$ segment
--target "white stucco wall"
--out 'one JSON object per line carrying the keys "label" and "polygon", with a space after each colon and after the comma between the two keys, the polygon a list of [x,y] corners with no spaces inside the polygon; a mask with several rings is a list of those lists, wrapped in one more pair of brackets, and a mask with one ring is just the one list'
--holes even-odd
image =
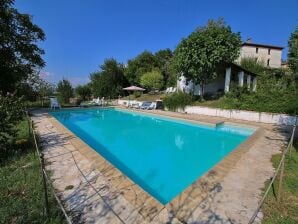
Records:
{"label": "white stucco wall", "polygon": [[264,63],[264,66],[267,66],[267,60],[270,59],[270,61],[269,66],[273,68],[277,68],[281,67],[281,64],[282,50],[275,49],[271,49],[270,52],[270,56],[268,53],[268,48],[260,47],[258,47],[258,53],[256,53],[256,47],[252,46],[242,46],[240,51],[240,55],[238,59],[235,61],[240,62],[241,60],[241,58],[250,57],[257,58],[258,61]]}
{"label": "white stucco wall", "polygon": [[214,108],[203,107],[197,106],[187,106],[184,111],[190,114],[198,114],[212,116],[224,117],[226,118],[244,120],[264,123],[277,124],[294,125],[296,121],[296,117],[284,114],[277,114],[261,112],[257,112],[240,110],[229,110]]}
{"label": "white stucco wall", "polygon": [[[182,76],[178,79],[177,84],[177,89],[183,91],[187,93],[194,91],[194,95],[200,95],[200,85],[195,85],[195,88],[193,88],[193,84],[191,81],[187,84],[186,80],[184,76]],[[224,89],[224,85],[225,81],[224,77],[219,77],[213,81],[205,86],[204,93],[217,93],[220,89],[223,93]]]}
{"label": "white stucco wall", "polygon": [[[294,125],[296,121],[296,117],[284,114],[279,114],[260,112],[249,111],[239,110],[230,110],[215,108],[204,107],[198,106],[187,106],[184,111],[179,110],[179,112],[186,112],[190,114],[198,114],[210,116],[224,117],[225,118],[243,120],[248,121],[259,122],[264,123],[275,124]],[[133,100],[129,102],[128,100],[118,100],[118,105],[124,106],[135,104],[141,105],[143,101],[137,101]]]}

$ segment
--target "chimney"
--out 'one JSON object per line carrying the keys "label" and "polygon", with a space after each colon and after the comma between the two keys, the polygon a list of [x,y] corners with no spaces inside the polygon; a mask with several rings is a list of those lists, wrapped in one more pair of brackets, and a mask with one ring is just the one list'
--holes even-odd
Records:
{"label": "chimney", "polygon": [[246,43],[252,43],[252,38],[250,37],[248,37],[246,41]]}

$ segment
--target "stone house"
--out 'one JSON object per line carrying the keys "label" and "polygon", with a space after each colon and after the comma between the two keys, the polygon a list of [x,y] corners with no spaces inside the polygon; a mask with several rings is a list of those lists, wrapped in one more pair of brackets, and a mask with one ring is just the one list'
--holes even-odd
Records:
{"label": "stone house", "polygon": [[248,38],[247,41],[242,44],[240,52],[240,55],[236,62],[240,63],[241,59],[244,58],[250,57],[251,58],[255,58],[258,62],[263,63],[264,66],[267,66],[273,68],[280,68],[282,64],[282,53],[283,47],[279,46],[275,46],[266,44],[263,44],[253,43],[251,38]]}
{"label": "stone house", "polygon": [[[261,44],[252,43],[251,39],[249,39],[242,44],[240,51],[240,56],[235,62],[230,64],[226,66],[225,74],[220,75],[212,82],[206,85],[204,89],[204,94],[220,94],[228,92],[230,89],[230,83],[238,84],[240,86],[247,86],[248,90],[255,91],[257,87],[257,74],[248,71],[238,65],[242,58],[248,57],[255,58],[260,62],[264,63],[264,65],[273,68],[281,68],[281,61],[282,51],[283,47]],[[200,86],[198,85],[193,86],[193,82],[187,82],[183,75],[177,80],[177,89],[185,92],[189,93],[193,91],[194,95],[200,95]]]}

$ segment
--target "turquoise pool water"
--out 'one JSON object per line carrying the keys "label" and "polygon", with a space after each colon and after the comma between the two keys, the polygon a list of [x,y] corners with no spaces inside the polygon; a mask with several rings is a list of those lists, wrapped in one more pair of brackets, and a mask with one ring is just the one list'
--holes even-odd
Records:
{"label": "turquoise pool water", "polygon": [[251,135],[255,131],[251,129],[234,126],[221,125],[216,128],[206,125],[202,125],[176,119],[147,115],[141,113],[115,109],[89,109],[85,110],[77,110],[53,112],[49,113],[109,161],[131,179],[146,191],[162,203],[165,204],[169,202],[211,168]]}

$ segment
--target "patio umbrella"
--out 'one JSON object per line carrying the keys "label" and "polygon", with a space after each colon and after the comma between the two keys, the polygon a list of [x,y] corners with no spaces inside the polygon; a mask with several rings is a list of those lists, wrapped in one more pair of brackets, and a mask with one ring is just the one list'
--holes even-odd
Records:
{"label": "patio umbrella", "polygon": [[145,91],[145,89],[140,87],[135,86],[131,86],[129,87],[123,88],[123,90],[132,91]]}
{"label": "patio umbrella", "polygon": [[[145,91],[145,89],[140,87],[135,86],[131,86],[129,87],[123,88],[123,90],[132,91]],[[129,96],[129,100],[128,107],[130,103],[130,94]]]}

